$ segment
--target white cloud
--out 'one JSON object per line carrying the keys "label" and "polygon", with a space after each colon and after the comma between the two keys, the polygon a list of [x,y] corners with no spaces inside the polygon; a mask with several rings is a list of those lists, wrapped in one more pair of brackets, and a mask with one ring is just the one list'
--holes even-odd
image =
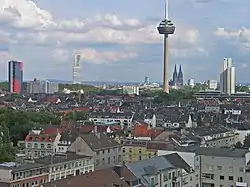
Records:
{"label": "white cloud", "polygon": [[213,33],[217,36],[230,38],[231,37],[238,37],[240,35],[241,31],[241,30],[232,31],[228,30],[227,30],[224,28],[219,28]]}
{"label": "white cloud", "polygon": [[229,39],[237,39],[238,43],[236,44],[240,44],[240,47],[243,48],[248,51],[250,50],[250,29],[246,28],[243,27],[242,29],[234,30],[227,30],[223,28],[220,28],[216,30],[214,34],[217,36],[222,37]]}
{"label": "white cloud", "polygon": [[137,55],[136,53],[128,52],[123,52],[105,51],[98,51],[94,49],[90,48],[84,48],[86,49],[78,50],[78,52],[81,56],[82,61],[84,61],[98,64],[103,63],[110,64],[108,63],[116,62],[121,60],[125,60],[132,59],[136,57],[137,57]]}
{"label": "white cloud", "polygon": [[7,61],[10,57],[10,53],[7,51],[0,51],[0,64],[6,64]]}
{"label": "white cloud", "polygon": [[67,50],[61,49],[54,49],[52,53],[52,56],[56,59],[60,61],[64,61],[63,62],[68,60],[70,57],[69,52]]}
{"label": "white cloud", "polygon": [[[157,29],[158,22],[153,23],[132,18],[128,19],[120,19],[117,15],[113,14],[97,15],[83,19],[63,19],[59,20],[55,19],[49,11],[41,9],[31,0],[0,0],[0,22],[3,25],[0,29],[0,44],[2,40],[10,46],[13,45],[20,47],[41,45],[46,46],[50,46],[56,50],[51,50],[51,56],[58,61],[68,61],[71,55],[71,50],[79,50],[82,52],[83,60],[94,63],[105,63],[116,62],[122,60],[135,58],[139,55],[132,50],[124,49],[124,51],[117,51],[115,48],[108,51],[101,51],[91,48],[84,48],[89,44],[103,44],[107,43],[118,44],[125,46],[132,44],[157,44],[163,42],[163,36],[159,35]],[[208,54],[203,47],[201,50],[199,31],[195,28],[186,26],[180,23],[176,23],[176,33],[170,37],[170,51],[173,56],[180,58],[184,58],[197,54],[201,55]]]}
{"label": "white cloud", "polygon": [[[115,14],[98,15],[81,20],[77,19],[67,20],[58,20],[54,19],[51,13],[36,6],[36,4],[30,0],[2,0],[0,3],[0,21],[4,22],[9,25],[15,28],[28,28],[33,32],[29,33],[26,29],[25,34],[29,39],[33,34],[33,38],[45,43],[53,40],[55,44],[59,41],[64,42],[65,44],[69,43],[100,42],[128,44],[137,43],[160,43],[162,38],[157,32],[156,27],[158,23],[142,23],[136,19],[128,19],[122,20]],[[191,28],[184,28],[180,25],[177,25],[176,33],[173,38],[181,42],[186,42],[190,44],[197,42],[199,38],[199,34],[198,30]],[[35,38],[33,33],[34,31],[38,32],[39,36]]]}

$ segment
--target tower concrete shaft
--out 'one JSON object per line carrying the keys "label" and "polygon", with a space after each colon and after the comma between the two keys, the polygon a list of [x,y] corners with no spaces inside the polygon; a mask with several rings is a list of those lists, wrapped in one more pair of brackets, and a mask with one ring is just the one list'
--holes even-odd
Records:
{"label": "tower concrete shaft", "polygon": [[165,93],[169,93],[169,47],[168,34],[165,34],[164,37],[164,65],[163,80],[163,90]]}

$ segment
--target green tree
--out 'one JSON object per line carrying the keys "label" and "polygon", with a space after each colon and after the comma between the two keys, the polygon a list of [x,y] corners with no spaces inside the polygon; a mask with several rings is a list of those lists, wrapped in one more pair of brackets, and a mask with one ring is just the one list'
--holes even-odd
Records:
{"label": "green tree", "polygon": [[73,121],[83,120],[87,120],[87,116],[86,112],[77,111],[73,111],[69,113],[64,117],[64,120]]}
{"label": "green tree", "polygon": [[101,89],[91,85],[77,84],[59,84],[59,91],[61,91],[65,88],[73,91],[83,90],[85,93],[94,92],[98,92],[100,89],[101,91]]}
{"label": "green tree", "polygon": [[19,140],[24,140],[25,137],[31,129],[35,128],[42,127],[47,124],[57,124],[59,125],[61,121],[61,114],[57,113],[49,112],[45,112],[47,111],[41,112],[25,111],[9,109],[3,108],[5,109],[0,109],[0,121],[1,121],[6,124],[9,130],[10,134],[10,140],[16,145]]}
{"label": "green tree", "polygon": [[162,92],[161,92],[154,98],[154,102],[158,103],[162,103],[172,101],[178,101],[188,99],[192,99],[194,98],[193,95],[195,92],[195,90],[187,89],[181,89],[179,90],[170,90],[170,93],[169,94]]}
{"label": "green tree", "polygon": [[7,126],[3,120],[0,125],[0,157],[0,163],[5,162],[14,161],[15,159],[15,155],[16,151],[11,143],[9,134],[9,130]]}

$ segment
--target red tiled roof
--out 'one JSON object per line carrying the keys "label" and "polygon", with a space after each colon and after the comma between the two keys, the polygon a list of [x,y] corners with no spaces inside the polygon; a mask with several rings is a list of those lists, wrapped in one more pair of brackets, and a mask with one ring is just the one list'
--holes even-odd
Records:
{"label": "red tiled roof", "polygon": [[112,169],[114,168],[106,168],[108,169],[99,170],[86,174],[73,177],[56,181],[52,182],[54,183],[49,183],[42,185],[45,187],[51,187],[55,186],[62,187],[70,187],[74,186],[79,187],[99,187],[110,186],[110,187],[115,185],[125,187],[129,187],[129,186],[125,181],[121,180],[117,173]]}
{"label": "red tiled roof", "polygon": [[155,137],[161,134],[164,130],[162,129],[149,129],[147,124],[139,124],[141,125],[136,125],[134,133],[135,138],[136,137]]}
{"label": "red tiled roof", "polygon": [[36,135],[27,135],[25,139],[25,141],[32,142],[30,141],[45,142],[54,142],[56,137],[55,136],[51,136],[47,135],[46,136]]}

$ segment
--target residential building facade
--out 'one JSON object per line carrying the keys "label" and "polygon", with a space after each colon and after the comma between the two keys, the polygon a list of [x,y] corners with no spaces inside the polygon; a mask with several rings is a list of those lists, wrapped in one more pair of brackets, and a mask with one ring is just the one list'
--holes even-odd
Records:
{"label": "residential building facade", "polygon": [[77,154],[81,155],[85,155],[93,157],[95,165],[95,168],[99,169],[116,165],[122,163],[122,157],[121,148],[122,146],[116,142],[107,135],[103,133],[87,133],[89,134],[80,135],[71,145],[68,149],[69,152],[74,152]]}

